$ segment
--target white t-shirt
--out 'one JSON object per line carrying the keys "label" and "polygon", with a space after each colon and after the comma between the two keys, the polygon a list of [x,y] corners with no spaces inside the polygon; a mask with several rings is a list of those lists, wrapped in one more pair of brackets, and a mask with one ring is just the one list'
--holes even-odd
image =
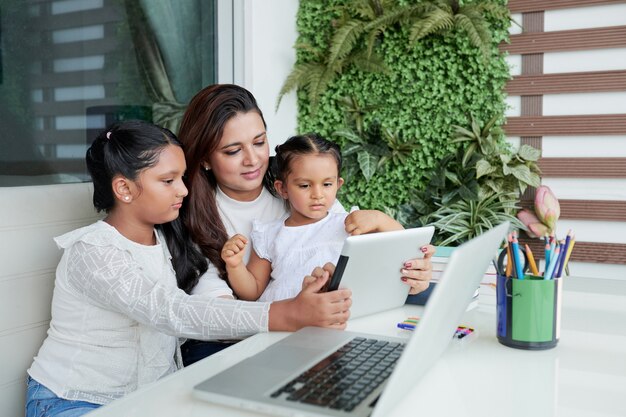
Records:
{"label": "white t-shirt", "polygon": [[147,246],[130,241],[105,222],[99,221],[91,225],[72,231],[55,239],[59,247],[65,250],[57,269],[52,304],[52,317],[48,335],[28,371],[29,375],[62,398],[104,404],[123,396],[180,368],[178,336],[204,340],[215,339],[240,338],[268,330],[269,303],[247,302],[198,295],[190,296],[178,288],[168,249],[157,233],[157,245]]}
{"label": "white t-shirt", "polygon": [[294,297],[301,291],[303,277],[307,275],[317,266],[322,266],[328,262],[336,263],[339,257],[345,240],[349,235],[345,230],[344,221],[348,213],[335,213],[329,212],[327,216],[319,221],[308,225],[290,227],[285,225],[283,220],[274,221],[269,223],[254,222],[251,238],[253,248],[260,258],[268,260],[271,264],[272,269],[270,282],[258,301],[265,301],[270,302]]}

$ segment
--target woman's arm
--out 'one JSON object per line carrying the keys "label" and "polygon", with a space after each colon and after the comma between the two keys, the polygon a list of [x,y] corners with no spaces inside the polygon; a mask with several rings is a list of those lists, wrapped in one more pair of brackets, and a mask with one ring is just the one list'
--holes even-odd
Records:
{"label": "woman's arm", "polygon": [[265,289],[269,281],[271,270],[271,264],[266,260],[259,257],[253,249],[247,267],[243,261],[244,254],[248,241],[244,236],[237,234],[228,240],[224,245],[221,255],[226,265],[229,282],[238,297],[243,300],[254,301],[258,299]]}

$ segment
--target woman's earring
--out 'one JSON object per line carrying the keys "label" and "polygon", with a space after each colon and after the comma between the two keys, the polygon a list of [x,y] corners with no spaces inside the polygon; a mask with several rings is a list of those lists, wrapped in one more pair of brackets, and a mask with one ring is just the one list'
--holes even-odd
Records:
{"label": "woman's earring", "polygon": [[125,197],[124,195],[124,200],[126,201],[130,201],[130,196],[126,195]]}

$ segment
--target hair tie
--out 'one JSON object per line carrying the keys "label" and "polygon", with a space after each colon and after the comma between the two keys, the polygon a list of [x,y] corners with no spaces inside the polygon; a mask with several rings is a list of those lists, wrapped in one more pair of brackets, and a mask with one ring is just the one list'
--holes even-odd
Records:
{"label": "hair tie", "polygon": [[111,132],[112,131],[108,131],[106,134],[106,139],[109,140],[110,140]]}

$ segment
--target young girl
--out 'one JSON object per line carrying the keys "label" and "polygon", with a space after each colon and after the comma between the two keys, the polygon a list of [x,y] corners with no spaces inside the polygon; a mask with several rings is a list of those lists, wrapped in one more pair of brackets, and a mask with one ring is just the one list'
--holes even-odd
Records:
{"label": "young girl", "polygon": [[382,212],[371,210],[361,210],[348,214],[329,211],[335,202],[338,189],[342,186],[343,180],[339,175],[341,168],[341,156],[339,147],[315,134],[290,137],[284,144],[276,146],[277,177],[275,187],[280,196],[289,203],[290,212],[287,218],[265,223],[255,221],[251,232],[252,252],[246,269],[244,262],[244,250],[248,242],[244,235],[238,234],[227,241],[222,250],[222,257],[226,265],[229,283],[239,298],[247,300],[274,301],[292,297],[301,290],[303,272],[312,270],[316,266],[337,261],[346,237],[365,233],[403,229],[400,224]]}
{"label": "young girl", "polygon": [[[202,340],[243,337],[269,329],[290,330],[307,325],[306,321],[286,323],[282,317],[311,313],[310,305],[316,302],[308,295],[320,289],[313,285],[308,288],[292,303],[251,303],[200,295],[189,295],[178,288],[169,250],[162,237],[161,228],[177,228],[175,221],[188,190],[182,181],[186,168],[183,151],[176,137],[169,131],[144,122],[128,121],[114,125],[99,135],[87,152],[87,165],[94,184],[93,203],[97,210],[107,212],[104,220],[55,238],[58,245],[65,250],[57,270],[52,305],[52,317],[47,337],[28,372],[26,416],[78,416],[133,391],[166,375],[181,367],[178,337],[191,337]],[[332,323],[345,322],[350,302],[345,300],[335,300]],[[207,262],[203,256],[182,259],[196,276],[207,270]],[[297,313],[298,309],[309,305],[307,313]]]}

